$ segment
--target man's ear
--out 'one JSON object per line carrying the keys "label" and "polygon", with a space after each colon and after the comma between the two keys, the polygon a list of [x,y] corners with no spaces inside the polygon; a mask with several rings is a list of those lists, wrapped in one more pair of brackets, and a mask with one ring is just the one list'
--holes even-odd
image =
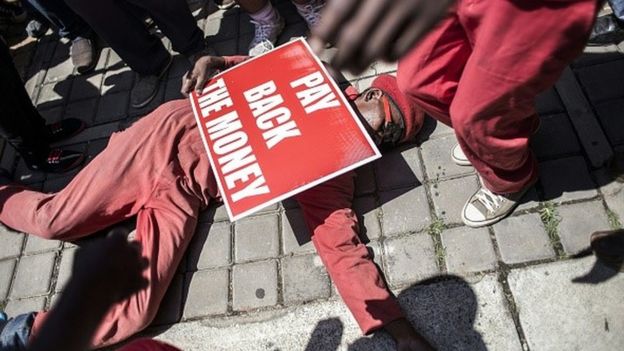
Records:
{"label": "man's ear", "polygon": [[380,89],[374,88],[369,88],[364,92],[364,96],[366,101],[372,100],[376,100],[380,99],[383,94],[383,93]]}

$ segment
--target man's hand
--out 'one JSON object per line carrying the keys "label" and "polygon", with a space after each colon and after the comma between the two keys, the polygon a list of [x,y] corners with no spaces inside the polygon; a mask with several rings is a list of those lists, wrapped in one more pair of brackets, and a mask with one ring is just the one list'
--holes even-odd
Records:
{"label": "man's hand", "polygon": [[320,53],[327,42],[334,44],[338,50],[331,63],[335,67],[339,69],[346,68],[357,74],[362,71],[375,60],[380,59],[395,61],[403,55],[443,17],[454,0],[328,0],[319,24],[312,32],[311,46],[316,53]]}
{"label": "man's hand", "polygon": [[203,55],[196,59],[193,68],[183,76],[182,81],[181,93],[186,97],[190,94],[192,90],[199,91],[203,88],[206,82],[215,74],[225,66],[225,60],[219,56]]}

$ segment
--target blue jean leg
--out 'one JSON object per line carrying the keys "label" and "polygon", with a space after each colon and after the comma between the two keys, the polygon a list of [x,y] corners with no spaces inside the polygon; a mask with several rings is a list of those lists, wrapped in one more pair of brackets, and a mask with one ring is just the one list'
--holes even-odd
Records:
{"label": "blue jean leg", "polygon": [[619,20],[624,21],[624,0],[609,0],[609,3],[612,9],[614,14]]}
{"label": "blue jean leg", "polygon": [[92,38],[92,31],[89,25],[84,21],[66,4],[64,0],[27,0],[27,3],[49,21],[52,25],[58,29],[59,36],[72,40],[78,37]]}
{"label": "blue jean leg", "polygon": [[21,314],[9,320],[0,330],[0,351],[19,351],[26,350],[26,347],[36,313],[32,312],[32,313]]}

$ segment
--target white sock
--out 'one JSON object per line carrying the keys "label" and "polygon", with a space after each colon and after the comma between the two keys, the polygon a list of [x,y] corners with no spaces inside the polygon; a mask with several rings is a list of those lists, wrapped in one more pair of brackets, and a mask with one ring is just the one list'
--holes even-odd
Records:
{"label": "white sock", "polygon": [[270,1],[268,1],[267,5],[257,12],[252,14],[249,14],[252,19],[257,22],[266,23],[271,23],[276,22],[278,17],[278,13],[272,5]]}

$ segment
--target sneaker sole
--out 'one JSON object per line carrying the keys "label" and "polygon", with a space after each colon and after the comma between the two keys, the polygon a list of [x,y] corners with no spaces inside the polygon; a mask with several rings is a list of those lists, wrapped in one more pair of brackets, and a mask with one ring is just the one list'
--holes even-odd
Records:
{"label": "sneaker sole", "polygon": [[471,162],[467,160],[455,158],[451,153],[451,158],[454,163],[459,166],[472,166]]}

